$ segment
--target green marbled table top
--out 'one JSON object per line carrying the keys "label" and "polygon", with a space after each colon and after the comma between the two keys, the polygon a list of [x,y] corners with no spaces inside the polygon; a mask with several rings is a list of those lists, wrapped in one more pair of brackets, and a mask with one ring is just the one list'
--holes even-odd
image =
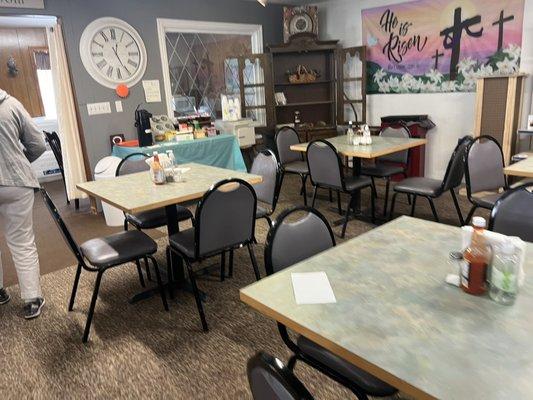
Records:
{"label": "green marbled table top", "polygon": [[[371,145],[355,145],[349,144],[346,135],[325,139],[332,144],[340,154],[350,157],[364,158],[368,159],[390,154],[411,148],[421,146],[427,143],[427,139],[413,138],[399,138],[372,136],[373,141]],[[289,148],[294,151],[306,152],[309,143],[303,143],[299,144],[293,145]]]}
{"label": "green marbled table top", "polygon": [[134,174],[120,176],[114,178],[88,182],[76,185],[78,189],[87,193],[128,213],[137,213],[201,198],[210,188],[214,184],[222,180],[232,178],[240,178],[252,184],[259,183],[263,180],[261,176],[215,167],[192,163],[178,165],[182,168],[191,168],[183,174],[184,181],[162,185],[156,185],[152,182],[148,171]]}
{"label": "green marbled table top", "polygon": [[[485,297],[476,297],[463,293],[459,288],[444,284],[445,275],[453,269],[448,262],[450,252],[461,249],[461,232],[459,228],[408,217],[402,217],[393,221],[241,290],[241,299],[262,313],[279,321],[416,398],[469,399],[520,399],[533,398],[533,285],[530,275],[533,270],[533,244],[527,244],[526,281],[513,307],[500,305]],[[326,271],[337,300],[337,304],[309,305],[295,305],[290,272],[307,272]]]}

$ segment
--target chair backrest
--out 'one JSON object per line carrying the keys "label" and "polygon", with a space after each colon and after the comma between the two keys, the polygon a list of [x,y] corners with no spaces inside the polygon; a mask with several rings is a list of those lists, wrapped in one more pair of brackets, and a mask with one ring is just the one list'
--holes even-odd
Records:
{"label": "chair backrest", "polygon": [[45,189],[41,188],[40,191],[42,195],[44,202],[48,209],[52,217],[59,229],[65,241],[76,258],[79,264],[84,264],[83,258],[80,250],[77,244],[64,221],[62,219],[55,205],[48,194]]}
{"label": "chair backrest", "polygon": [[313,185],[325,186],[340,189],[344,189],[344,182],[343,169],[337,151],[333,145],[325,140],[320,139],[309,142],[307,149],[307,160],[310,178]]}
{"label": "chair backrest", "polygon": [[523,241],[533,242],[533,183],[527,183],[506,192],[496,203],[492,210],[489,229],[496,232],[510,236],[519,236]]}
{"label": "chair backrest", "polygon": [[55,132],[51,132],[43,131],[47,141],[48,142],[53,153],[57,163],[61,171],[63,172],[63,161],[61,149],[61,145],[59,137],[57,133]]}
{"label": "chair backrest", "polygon": [[453,152],[448,164],[445,175],[442,182],[441,190],[444,192],[457,187],[461,185],[465,169],[465,159],[468,146],[472,140],[472,136],[465,136],[459,140],[459,141]]}
{"label": "chair backrest", "polygon": [[[380,132],[380,137],[403,138],[410,138],[410,131],[405,127],[401,126],[397,128],[391,127],[387,127]],[[379,156],[378,161],[384,161],[388,162],[401,163],[407,166],[409,159],[409,150],[405,150],[380,157]]]}
{"label": "chair backrest", "polygon": [[196,257],[203,257],[238,245],[252,242],[254,238],[257,199],[253,187],[242,179],[227,179],[217,183],[203,196],[196,210],[196,227],[195,231]]}
{"label": "chair backrest", "polygon": [[503,171],[505,166],[502,149],[499,143],[493,137],[485,135],[476,138],[471,142],[467,152],[466,161],[466,182],[468,196],[474,193],[485,191],[495,191],[501,188],[507,188],[506,178]]}
{"label": "chair backrest", "polygon": [[284,366],[280,360],[264,352],[260,352],[248,360],[247,367],[247,371],[248,379],[253,398],[255,400],[313,400],[312,396],[297,377],[288,368]]}
{"label": "chair backrest", "polygon": [[294,161],[299,161],[303,160],[302,155],[298,152],[291,150],[289,146],[300,143],[299,137],[297,132],[292,128],[287,126],[279,129],[275,137],[276,145],[278,153],[280,165],[284,165]]}
{"label": "chair backrest", "polygon": [[132,153],[124,158],[117,167],[116,174],[117,177],[120,176],[136,173],[150,170],[150,166],[145,161],[150,157],[146,154],[142,153]]}
{"label": "chair backrest", "polygon": [[251,174],[260,175],[263,179],[261,183],[254,185],[254,189],[258,200],[271,206],[272,211],[275,209],[279,195],[281,170],[275,155],[271,150],[264,150],[258,154],[255,158],[250,171]]}
{"label": "chair backrest", "polygon": [[[286,210],[279,215],[268,234],[265,249],[265,267],[268,275],[272,274],[330,248],[335,246],[335,239],[331,228],[325,217],[317,210],[306,206],[302,206]],[[296,220],[292,220],[294,214],[303,212],[307,213]],[[290,217],[292,221],[287,221]]]}

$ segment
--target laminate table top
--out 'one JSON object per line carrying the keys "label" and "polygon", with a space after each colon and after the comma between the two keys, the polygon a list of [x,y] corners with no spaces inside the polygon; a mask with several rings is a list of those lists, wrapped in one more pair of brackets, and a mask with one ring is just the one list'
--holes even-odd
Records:
{"label": "laminate table top", "polygon": [[[346,135],[342,135],[327,139],[337,150],[341,154],[348,157],[352,157],[370,159],[394,153],[416,147],[424,145],[427,143],[427,139],[413,138],[397,138],[376,136],[372,136],[373,143],[370,145],[353,145],[348,143]],[[306,152],[309,143],[301,143],[290,146],[290,149],[294,151]]]}
{"label": "laminate table top", "polygon": [[262,182],[262,176],[194,163],[179,165],[180,168],[189,168],[188,172],[183,172],[184,182],[156,185],[152,182],[148,171],[78,184],[78,189],[127,213],[137,213],[198,199],[202,197],[214,184],[222,180],[232,178],[240,178],[251,184],[256,184]]}
{"label": "laminate table top", "polygon": [[[416,398],[465,399],[520,399],[533,398],[533,280],[527,274],[533,272],[533,244],[527,243],[526,280],[513,306],[504,306],[491,301],[488,296],[476,297],[444,282],[445,276],[453,269],[449,262],[449,252],[461,250],[461,232],[460,228],[409,217],[401,217],[395,220],[244,288],[240,292],[241,300],[264,315],[284,324],[291,330],[307,337],[341,357]],[[291,272],[326,271],[338,303],[314,305],[296,305],[291,280]]]}
{"label": "laminate table top", "polygon": [[505,168],[504,169],[504,173],[507,175],[516,176],[520,177],[533,178],[533,153],[528,153],[528,158],[518,162],[512,164]]}

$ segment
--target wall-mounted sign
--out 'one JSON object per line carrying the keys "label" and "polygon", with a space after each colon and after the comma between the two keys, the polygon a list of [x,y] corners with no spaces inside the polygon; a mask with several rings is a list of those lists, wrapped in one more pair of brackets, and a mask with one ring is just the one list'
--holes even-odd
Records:
{"label": "wall-mounted sign", "polygon": [[420,0],[370,9],[362,10],[363,30],[363,40],[367,46],[368,93],[402,93],[475,91],[476,78],[493,75],[508,75],[518,72],[521,53],[524,0],[501,0],[497,1],[475,0]]}
{"label": "wall-mounted sign", "polygon": [[39,9],[43,9],[45,8],[44,4],[44,0],[0,0],[0,8],[20,8]]}

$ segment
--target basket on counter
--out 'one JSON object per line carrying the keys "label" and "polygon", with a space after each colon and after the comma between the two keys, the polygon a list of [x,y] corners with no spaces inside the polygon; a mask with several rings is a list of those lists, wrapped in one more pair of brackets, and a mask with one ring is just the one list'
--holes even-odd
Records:
{"label": "basket on counter", "polygon": [[316,81],[316,80],[319,75],[317,71],[310,70],[306,67],[302,65],[298,65],[295,72],[288,72],[288,76],[289,82],[293,84],[297,84],[308,83]]}

